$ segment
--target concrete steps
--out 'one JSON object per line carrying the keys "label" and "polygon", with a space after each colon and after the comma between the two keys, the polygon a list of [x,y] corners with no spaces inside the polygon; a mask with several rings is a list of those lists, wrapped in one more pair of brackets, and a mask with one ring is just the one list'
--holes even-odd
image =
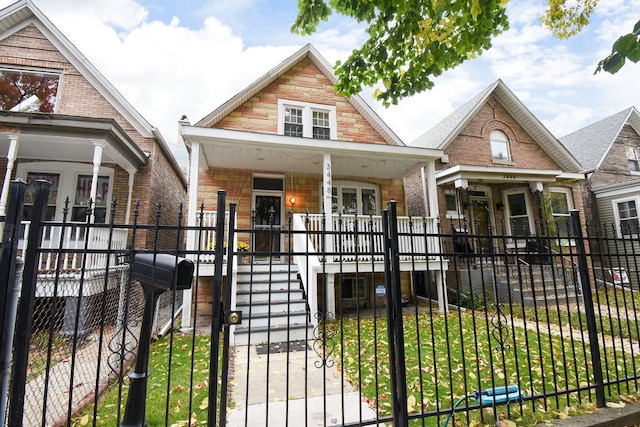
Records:
{"label": "concrete steps", "polygon": [[298,279],[296,266],[287,264],[254,264],[254,265],[238,265],[236,295],[236,309],[242,312],[243,322],[235,327],[235,345],[242,345],[281,342],[299,340],[307,340],[312,336],[312,332],[306,298],[300,280]]}

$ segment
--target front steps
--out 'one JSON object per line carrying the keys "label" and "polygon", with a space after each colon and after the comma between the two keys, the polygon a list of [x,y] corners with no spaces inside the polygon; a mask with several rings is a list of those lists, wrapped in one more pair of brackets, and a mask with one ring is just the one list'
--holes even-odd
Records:
{"label": "front steps", "polygon": [[311,339],[313,331],[309,311],[296,266],[287,264],[260,264],[246,265],[240,264],[237,269],[236,310],[242,311],[242,324],[235,326],[234,345],[240,345],[270,343],[304,340]]}

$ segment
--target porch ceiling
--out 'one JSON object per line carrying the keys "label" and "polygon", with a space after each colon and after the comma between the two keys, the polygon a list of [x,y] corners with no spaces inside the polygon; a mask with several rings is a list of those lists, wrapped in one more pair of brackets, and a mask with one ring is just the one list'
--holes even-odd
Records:
{"label": "porch ceiling", "polygon": [[584,175],[577,173],[568,173],[558,170],[529,169],[505,167],[494,167],[463,165],[459,165],[436,172],[436,179],[437,185],[441,185],[453,182],[457,180],[466,180],[470,182],[495,183],[513,183],[534,182],[551,183],[567,179],[583,179]]}
{"label": "porch ceiling", "polygon": [[201,156],[199,169],[218,168],[237,168],[268,172],[279,172],[322,173],[323,154],[331,154],[332,174],[336,176],[371,177],[386,179],[399,179],[422,167],[428,162],[442,157],[443,151],[439,150],[380,144],[368,144],[340,141],[290,137],[279,135],[251,133],[209,128],[184,126],[181,133],[189,145],[199,145]]}
{"label": "porch ceiling", "polygon": [[0,125],[3,129],[0,133],[0,155],[6,156],[9,148],[10,140],[10,135],[18,135],[19,146],[18,153],[18,158],[88,162],[93,162],[94,142],[104,144],[102,163],[114,163],[128,171],[135,171],[141,168],[146,162],[146,156],[142,151],[112,119],[88,119],[83,117],[61,116],[50,116],[39,114],[19,113],[13,114],[4,112],[0,117]]}

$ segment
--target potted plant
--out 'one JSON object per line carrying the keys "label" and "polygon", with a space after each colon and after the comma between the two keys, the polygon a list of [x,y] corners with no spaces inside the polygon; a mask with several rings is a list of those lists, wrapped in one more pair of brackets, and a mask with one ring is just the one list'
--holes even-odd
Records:
{"label": "potted plant", "polygon": [[241,262],[244,263],[250,258],[246,255],[249,251],[249,244],[246,243],[238,240],[237,245],[237,251]]}

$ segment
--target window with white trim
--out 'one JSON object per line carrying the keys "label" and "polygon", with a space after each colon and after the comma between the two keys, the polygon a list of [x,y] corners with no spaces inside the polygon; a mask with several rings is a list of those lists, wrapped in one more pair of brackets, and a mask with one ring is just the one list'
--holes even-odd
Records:
{"label": "window with white trim", "polygon": [[635,172],[640,173],[640,159],[638,155],[638,151],[636,147],[626,146],[626,154],[628,162],[629,169],[631,172]]}
{"label": "window with white trim", "polygon": [[278,100],[279,119],[278,120],[278,134],[297,137],[304,137],[318,139],[337,139],[336,118],[336,110],[335,106],[282,100]]}
{"label": "window with white trim", "polygon": [[571,191],[570,189],[562,188],[550,188],[549,193],[551,212],[558,236],[562,237],[571,236],[570,217],[570,212],[573,207],[573,201]]}
{"label": "window with white trim", "polygon": [[[373,184],[344,181],[334,181],[332,188],[332,213],[341,213],[347,215],[379,215],[379,189],[377,185]],[[320,199],[320,205],[322,206],[322,199]]]}
{"label": "window with white trim", "polygon": [[[48,220],[62,221],[66,197],[72,202],[69,222],[85,222],[89,204],[93,165],[75,163],[53,162],[19,163],[16,170],[16,176],[27,181],[24,210],[25,220],[31,220],[31,212],[35,195],[35,181],[40,178],[51,182],[46,218]],[[105,223],[108,219],[108,208],[112,195],[113,180],[114,172],[112,168],[101,166],[98,179],[93,222],[98,223]]]}
{"label": "window with white trim", "polygon": [[638,215],[638,206],[639,198],[630,198],[632,199],[613,200],[613,208],[619,235],[621,237],[633,237],[638,236],[640,228],[640,219]]}
{"label": "window with white trim", "polygon": [[511,235],[515,237],[525,237],[531,235],[531,221],[529,213],[530,211],[527,198],[527,192],[523,190],[521,191],[515,191],[506,194],[506,218]]}
{"label": "window with white trim", "polygon": [[492,156],[492,160],[500,162],[508,162],[512,159],[510,158],[509,145],[509,141],[506,134],[497,130],[493,130],[490,135],[490,141]]}
{"label": "window with white trim", "polygon": [[0,68],[0,110],[19,112],[29,112],[52,113],[56,112],[56,104],[58,97],[58,91],[60,79],[60,73],[52,71],[48,71],[33,69],[22,69]]}

